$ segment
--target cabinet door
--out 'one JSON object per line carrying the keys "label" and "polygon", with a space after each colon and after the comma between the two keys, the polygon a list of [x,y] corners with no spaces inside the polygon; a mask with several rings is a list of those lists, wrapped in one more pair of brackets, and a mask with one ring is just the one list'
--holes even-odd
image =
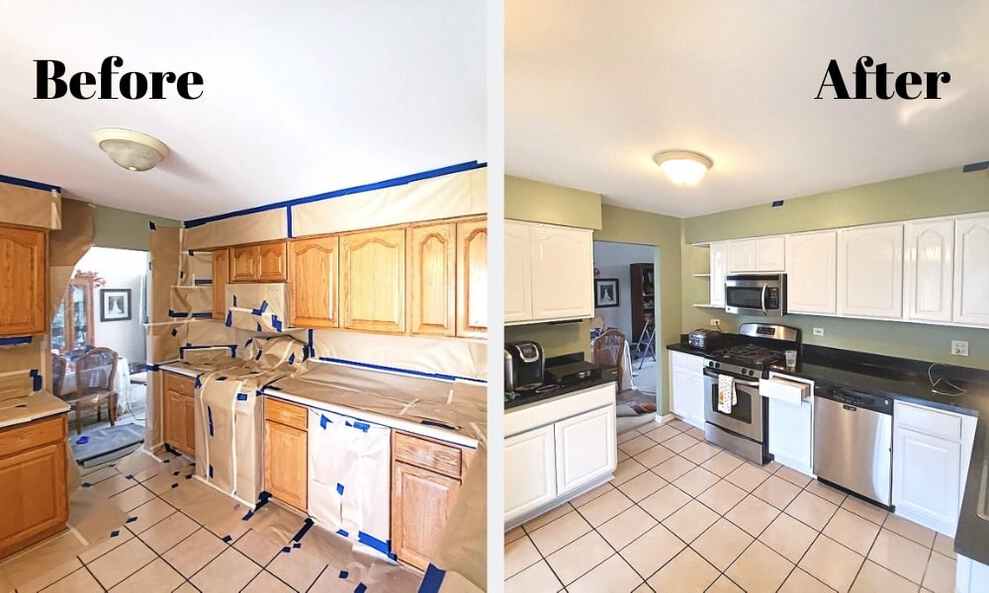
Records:
{"label": "cabinet door", "polygon": [[729,245],[728,260],[728,272],[732,273],[743,272],[751,272],[757,270],[756,261],[756,240],[747,240],[731,241]]}
{"label": "cabinet door", "polygon": [[412,334],[453,336],[456,331],[456,266],[457,252],[456,225],[451,223],[423,226],[415,226],[408,229],[408,264],[410,272],[408,279],[408,305],[410,330]]}
{"label": "cabinet door", "polygon": [[892,501],[897,513],[928,527],[949,535],[955,533],[960,504],[961,443],[940,438],[897,427],[894,432]]}
{"label": "cabinet door", "polygon": [[839,315],[882,318],[902,318],[903,224],[893,224],[840,230],[838,234],[838,267],[837,290]]}
{"label": "cabinet door", "polygon": [[289,290],[291,297],[290,324],[299,327],[339,327],[338,306],[338,269],[339,237],[320,237],[318,238],[293,240],[289,244]]}
{"label": "cabinet door", "polygon": [[789,313],[836,314],[836,284],[837,270],[836,257],[837,233],[833,231],[820,232],[791,235],[785,238],[787,285],[787,308]]}
{"label": "cabinet door", "polygon": [[47,238],[44,231],[32,229],[0,227],[0,282],[0,335],[28,335],[45,333],[47,328],[47,263],[46,254]]}
{"label": "cabinet door", "polygon": [[728,243],[711,243],[710,250],[710,304],[721,307],[725,306],[725,278],[727,270],[728,247]]}
{"label": "cabinet door", "polygon": [[164,418],[164,439],[166,443],[185,453],[191,453],[188,447],[188,436],[194,429],[189,426],[189,420],[187,412],[187,400],[191,399],[182,394],[172,390],[166,390],[164,396],[165,413]]}
{"label": "cabinet door", "polygon": [[459,481],[437,473],[396,461],[392,467],[391,535],[394,553],[405,562],[424,570],[428,567],[435,547],[438,543],[456,498],[460,485]]}
{"label": "cabinet door", "polygon": [[457,291],[458,295],[457,314],[457,335],[463,337],[486,337],[488,323],[488,297],[487,220],[461,222],[457,224]]}
{"label": "cabinet door", "polygon": [[260,267],[260,247],[256,245],[252,246],[241,246],[231,248],[231,261],[230,282],[255,282],[259,279]]}
{"label": "cabinet door", "polygon": [[[904,304],[906,317],[910,319],[933,321],[952,321],[953,294],[954,220],[949,220],[909,222],[905,225]],[[989,250],[989,242],[985,247]]]}
{"label": "cabinet door", "polygon": [[341,312],[342,324],[345,328],[396,333],[404,333],[406,328],[405,307],[405,228],[357,233],[343,236],[340,241],[341,257]]}
{"label": "cabinet door", "polygon": [[226,316],[226,289],[229,279],[230,264],[229,249],[223,248],[212,251],[212,264],[213,268],[212,275],[213,306],[212,311],[212,315],[213,319],[224,320]]}
{"label": "cabinet door", "polygon": [[980,325],[989,325],[989,257],[985,254],[989,253],[989,216],[956,219],[955,232],[954,322]]}
{"label": "cabinet door", "polygon": [[183,423],[185,428],[185,432],[183,436],[185,447],[185,452],[194,457],[196,449],[195,420],[195,401],[194,397],[184,397],[182,403]]}
{"label": "cabinet door", "polygon": [[505,311],[504,322],[528,321],[532,319],[531,234],[531,225],[515,221],[505,220],[505,247],[504,270],[505,283],[504,302]]}
{"label": "cabinet door", "polygon": [[785,258],[784,237],[764,237],[756,240],[756,262],[755,269],[761,272],[768,272],[772,271],[779,272],[785,270]]}
{"label": "cabinet door", "polygon": [[591,230],[543,225],[534,225],[531,230],[532,235],[531,254],[532,264],[531,275],[533,319],[561,319],[593,317],[594,311],[593,243]]}
{"label": "cabinet door", "polygon": [[504,438],[505,501],[506,522],[510,522],[552,501],[557,495],[555,451],[555,435],[553,426],[549,426]]}
{"label": "cabinet door", "polygon": [[262,282],[285,282],[287,274],[287,270],[286,243],[284,242],[262,244],[258,247],[259,253],[259,268],[258,279]]}
{"label": "cabinet door", "polygon": [[707,405],[707,396],[703,372],[698,373],[686,373],[682,381],[684,400],[682,408],[686,419],[690,423],[696,426],[702,427],[704,423],[705,406]]}
{"label": "cabinet door", "polygon": [[68,517],[66,473],[66,455],[64,443],[54,443],[28,450],[0,459],[0,500],[5,501],[0,507],[0,558],[64,527]]}
{"label": "cabinet door", "polygon": [[613,474],[617,464],[616,414],[613,406],[609,406],[555,423],[555,438],[558,492],[561,494],[593,483]]}
{"label": "cabinet door", "polygon": [[308,461],[307,432],[270,421],[265,421],[264,458],[264,470],[265,488],[275,497],[300,510],[307,510]]}

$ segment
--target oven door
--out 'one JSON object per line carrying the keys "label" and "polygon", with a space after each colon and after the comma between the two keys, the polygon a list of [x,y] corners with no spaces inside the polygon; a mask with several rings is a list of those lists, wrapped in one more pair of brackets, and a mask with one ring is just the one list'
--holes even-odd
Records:
{"label": "oven door", "polygon": [[728,277],[725,282],[725,312],[736,314],[752,314],[770,317],[782,317],[784,310],[783,282],[780,276],[768,276],[739,275]]}
{"label": "oven door", "polygon": [[763,397],[759,394],[759,382],[735,378],[735,387],[737,402],[732,408],[731,414],[727,414],[718,410],[718,373],[709,369],[704,369],[706,399],[705,404],[705,421],[737,434],[760,443],[764,443],[763,406]]}

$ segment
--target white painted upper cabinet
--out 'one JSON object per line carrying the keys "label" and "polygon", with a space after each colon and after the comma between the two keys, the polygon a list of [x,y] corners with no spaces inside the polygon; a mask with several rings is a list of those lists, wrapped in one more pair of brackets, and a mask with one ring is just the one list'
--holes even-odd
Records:
{"label": "white painted upper cabinet", "polygon": [[728,250],[728,267],[727,271],[731,273],[756,271],[756,239],[750,239],[748,240],[739,240],[730,242]]}
{"label": "white painted upper cabinet", "polygon": [[955,225],[954,322],[981,325],[989,325],[989,215],[984,214],[979,216],[957,218]]}
{"label": "white painted upper cabinet", "polygon": [[710,304],[716,306],[723,307],[725,304],[725,278],[727,270],[728,244],[724,242],[710,244]]}
{"label": "white painted upper cabinet", "polygon": [[504,294],[505,322],[514,322],[532,319],[531,278],[530,256],[531,250],[531,238],[530,225],[506,219],[504,229],[505,239]]}
{"label": "white painted upper cabinet", "polygon": [[838,275],[837,279],[838,315],[881,318],[902,318],[903,285],[903,223],[842,229],[838,233]]}
{"label": "white painted upper cabinet", "polygon": [[780,236],[757,238],[734,241],[730,243],[728,251],[728,272],[734,273],[751,272],[775,272],[783,271],[785,267],[784,237]]}
{"label": "white painted upper cabinet", "polygon": [[915,320],[951,322],[952,316],[953,296],[954,219],[908,222],[905,226],[904,281],[904,302],[905,318]]}
{"label": "white painted upper cabinet", "polygon": [[787,236],[785,240],[785,253],[787,280],[787,309],[789,313],[824,314],[836,314],[836,270],[837,231],[825,231],[799,234]]}

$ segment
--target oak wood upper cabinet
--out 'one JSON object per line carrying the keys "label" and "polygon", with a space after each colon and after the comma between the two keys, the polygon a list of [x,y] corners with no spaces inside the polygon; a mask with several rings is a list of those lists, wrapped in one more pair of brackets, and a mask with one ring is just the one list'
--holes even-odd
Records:
{"label": "oak wood upper cabinet", "polygon": [[504,322],[511,322],[525,321],[532,318],[531,253],[531,226],[525,223],[505,219],[504,226],[505,241],[504,300]]}
{"label": "oak wood upper cabinet", "polygon": [[64,529],[68,516],[67,471],[66,466],[66,415],[42,419],[0,430],[0,500],[5,501],[0,507],[0,559]]}
{"label": "oak wood upper cabinet", "polygon": [[264,443],[263,459],[265,488],[275,497],[302,511],[307,510],[308,498],[308,436],[306,428],[308,414],[305,408],[267,398],[265,402]]}
{"label": "oak wood upper cabinet", "polygon": [[404,333],[406,329],[405,306],[406,229],[387,229],[355,233],[342,236],[340,240],[341,260],[341,321],[344,328],[395,333]]}
{"label": "oak wood upper cabinet", "polygon": [[954,322],[989,326],[989,249],[989,215],[969,217],[960,217],[956,220],[955,227]]}
{"label": "oak wood upper cabinet", "polygon": [[785,253],[787,280],[787,310],[791,313],[822,314],[836,314],[836,277],[837,233],[832,231],[792,234],[785,238]]}
{"label": "oak wood upper cabinet", "polygon": [[[534,320],[589,318],[594,316],[593,242],[592,230],[548,225],[533,225],[531,231],[531,255],[532,315]],[[506,259],[510,266],[514,263]]]}
{"label": "oak wood upper cabinet", "polygon": [[902,279],[903,265],[903,223],[896,223],[838,230],[837,305],[839,315],[858,317],[891,318],[901,318],[903,289]]}
{"label": "oak wood upper cabinet", "polygon": [[408,229],[408,309],[410,332],[414,334],[452,336],[456,333],[456,312],[457,290],[456,283],[457,257],[456,223],[442,223],[419,226],[413,226]]}
{"label": "oak wood upper cabinet", "polygon": [[488,323],[488,298],[487,221],[486,220],[466,221],[457,223],[457,335],[463,337],[486,337]]}
{"label": "oak wood upper cabinet", "polygon": [[287,277],[287,271],[286,242],[281,242],[267,243],[259,245],[259,267],[258,280],[261,282],[285,282]]}
{"label": "oak wood upper cabinet", "polygon": [[44,230],[5,226],[0,226],[0,307],[0,336],[21,336],[41,334],[47,332],[47,236]]}
{"label": "oak wood upper cabinet", "polygon": [[194,383],[192,379],[175,373],[165,372],[163,376],[164,384],[164,416],[164,442],[183,453],[190,455],[195,455],[195,414]]}
{"label": "oak wood upper cabinet", "polygon": [[931,321],[952,321],[953,296],[954,219],[937,220],[909,222],[905,224],[904,299],[905,317],[909,319]]}
{"label": "oak wood upper cabinet", "polygon": [[712,243],[710,247],[710,304],[715,306],[722,307],[725,305],[725,278],[727,271],[728,243],[724,242]]}
{"label": "oak wood upper cabinet", "polygon": [[230,282],[255,282],[258,280],[260,271],[260,247],[257,245],[248,245],[244,246],[237,246],[230,248],[231,253],[230,268]]}
{"label": "oak wood upper cabinet", "polygon": [[213,319],[224,320],[226,316],[226,287],[229,282],[230,264],[230,252],[228,248],[215,249],[212,253],[212,280],[213,302],[212,315]]}
{"label": "oak wood upper cabinet", "polygon": [[334,236],[292,240],[289,244],[289,291],[291,296],[290,321],[291,325],[299,327],[339,327],[339,302],[339,238]]}

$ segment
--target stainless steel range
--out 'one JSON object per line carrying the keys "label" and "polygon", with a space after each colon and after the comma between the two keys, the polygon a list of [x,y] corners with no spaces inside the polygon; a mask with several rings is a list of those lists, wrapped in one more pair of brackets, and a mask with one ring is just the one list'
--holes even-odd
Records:
{"label": "stainless steel range", "polygon": [[[759,392],[759,378],[768,378],[768,367],[783,360],[787,349],[799,349],[800,330],[788,326],[747,323],[739,326],[739,336],[734,345],[710,354],[704,370],[705,396],[705,436],[707,440],[755,463],[764,464],[772,460],[768,450],[768,407]],[[734,395],[731,406],[719,406],[719,379],[722,375],[733,378]]]}

